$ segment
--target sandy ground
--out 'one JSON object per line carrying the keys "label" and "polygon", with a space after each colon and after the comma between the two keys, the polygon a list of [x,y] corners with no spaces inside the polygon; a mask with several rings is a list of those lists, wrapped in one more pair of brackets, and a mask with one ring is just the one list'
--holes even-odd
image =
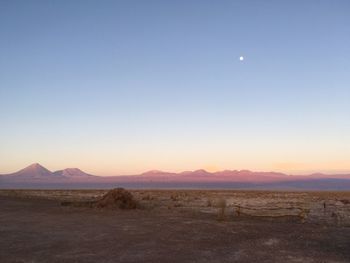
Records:
{"label": "sandy ground", "polygon": [[302,262],[350,262],[350,227],[313,224],[303,224],[296,220],[285,218],[260,218],[250,217],[230,218],[223,221],[217,221],[217,215],[182,209],[157,208],[122,211],[101,210],[72,207],[62,207],[59,201],[31,198],[0,196],[0,262],[112,262]]}

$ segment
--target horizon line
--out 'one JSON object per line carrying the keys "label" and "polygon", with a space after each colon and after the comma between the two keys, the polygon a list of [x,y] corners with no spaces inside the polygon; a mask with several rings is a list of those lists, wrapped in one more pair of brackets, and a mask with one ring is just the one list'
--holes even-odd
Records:
{"label": "horizon line", "polygon": [[287,176],[304,176],[321,174],[322,175],[350,175],[350,170],[344,169],[334,169],[333,168],[334,172],[329,172],[333,169],[329,169],[328,171],[317,171],[311,172],[303,171],[303,173],[298,174],[294,174],[286,172],[275,170],[261,170],[239,169],[222,169],[213,171],[209,171],[203,168],[198,169],[186,170],[182,170],[178,172],[163,170],[155,169],[145,170],[144,172],[128,174],[103,175],[86,172],[80,168],[76,167],[67,167],[62,169],[54,170],[49,169],[37,162],[35,162],[25,167],[10,173],[0,173],[2,175],[12,174],[33,166],[37,165],[42,167],[46,169],[51,172],[55,172],[64,170],[69,169],[78,169],[83,172],[91,175],[103,177],[126,176],[141,175],[149,173],[161,173],[180,174],[188,172],[193,172],[200,171],[212,174],[228,171],[233,172],[241,172],[243,171],[257,173],[276,173],[283,174]]}

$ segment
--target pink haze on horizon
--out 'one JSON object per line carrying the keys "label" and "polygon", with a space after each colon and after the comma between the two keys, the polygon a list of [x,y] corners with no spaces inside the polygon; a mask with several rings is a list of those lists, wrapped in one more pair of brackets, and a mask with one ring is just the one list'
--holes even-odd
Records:
{"label": "pink haze on horizon", "polygon": [[[183,172],[188,171],[204,170],[210,172],[216,172],[228,170],[247,170],[255,172],[278,172],[283,173],[289,175],[304,175],[316,173],[333,174],[345,174],[350,173],[350,169],[328,169],[330,168],[318,169],[310,167],[306,170],[307,166],[297,166],[293,163],[294,164],[284,163],[278,164],[274,166],[262,168],[253,169],[245,167],[222,167],[211,165],[205,165],[198,167],[185,167],[177,169],[167,169],[167,167],[154,167],[146,167],[142,169],[126,169],[110,168],[110,170],[105,167],[96,167],[89,165],[83,163],[76,165],[69,163],[68,162],[66,166],[64,162],[62,163],[53,165],[45,162],[40,162],[41,165],[52,171],[60,170],[68,168],[78,168],[90,174],[102,176],[134,175],[144,173],[150,171],[157,171],[175,173],[179,173]],[[7,166],[7,169],[1,167],[0,174],[6,174],[15,172],[20,170],[30,165],[30,163],[26,163],[15,166]]]}

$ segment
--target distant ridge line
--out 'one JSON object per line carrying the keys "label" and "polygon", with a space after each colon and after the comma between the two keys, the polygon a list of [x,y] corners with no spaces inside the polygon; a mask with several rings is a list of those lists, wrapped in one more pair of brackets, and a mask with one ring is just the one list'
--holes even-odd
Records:
{"label": "distant ridge line", "polygon": [[157,170],[151,170],[140,174],[132,175],[106,176],[99,176],[86,173],[78,168],[68,168],[52,172],[38,163],[34,163],[14,173],[0,175],[2,179],[6,178],[29,179],[33,178],[40,179],[78,178],[82,179],[87,178],[103,179],[108,180],[120,178],[121,179],[138,179],[143,180],[149,178],[154,180],[163,178],[168,180],[173,179],[188,181],[191,180],[215,180],[222,181],[235,179],[242,182],[248,181],[249,182],[253,182],[286,180],[291,181],[289,180],[326,179],[350,179],[350,174],[331,174],[315,173],[307,175],[289,175],[279,172],[258,172],[247,170],[225,170],[213,172],[209,172],[203,169],[200,169],[192,171],[187,171],[176,173]]}

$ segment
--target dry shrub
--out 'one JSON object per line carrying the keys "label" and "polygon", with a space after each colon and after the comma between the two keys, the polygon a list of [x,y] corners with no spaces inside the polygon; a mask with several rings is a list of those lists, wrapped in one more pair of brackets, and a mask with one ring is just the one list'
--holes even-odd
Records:
{"label": "dry shrub", "polygon": [[305,209],[300,209],[300,211],[298,215],[298,216],[300,219],[301,223],[305,223],[306,220],[308,215],[308,211]]}
{"label": "dry shrub", "polygon": [[128,191],[122,188],[117,188],[109,191],[99,200],[96,202],[95,206],[98,208],[109,208],[128,209],[133,209],[137,208],[137,203],[132,194]]}
{"label": "dry shrub", "polygon": [[174,204],[174,207],[182,207],[182,204],[177,202],[177,203]]}
{"label": "dry shrub", "polygon": [[238,216],[238,218],[241,214],[241,208],[239,204],[234,211],[234,215]]}
{"label": "dry shrub", "polygon": [[342,204],[346,204],[344,205],[349,204],[350,204],[350,200],[344,199],[338,201],[342,202]]}
{"label": "dry shrub", "polygon": [[170,197],[172,201],[178,201],[179,200],[179,196],[176,192],[176,194],[172,194]]}
{"label": "dry shrub", "polygon": [[218,200],[217,204],[218,210],[218,214],[217,219],[220,221],[222,221],[226,219],[226,205],[227,207],[226,200],[222,198]]}
{"label": "dry shrub", "polygon": [[147,200],[147,201],[155,199],[149,194],[148,194],[144,196],[143,195],[142,200]]}
{"label": "dry shrub", "polygon": [[61,204],[61,206],[65,206],[80,207],[90,207],[90,208],[94,207],[95,202],[87,201],[62,201]]}
{"label": "dry shrub", "polygon": [[209,198],[207,201],[207,207],[212,207],[212,202]]}

